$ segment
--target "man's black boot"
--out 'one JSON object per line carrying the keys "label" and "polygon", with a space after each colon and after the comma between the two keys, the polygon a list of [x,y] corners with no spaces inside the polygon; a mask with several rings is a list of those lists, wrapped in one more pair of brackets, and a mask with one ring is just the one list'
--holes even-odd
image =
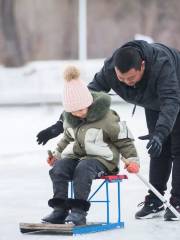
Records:
{"label": "man's black boot", "polygon": [[135,218],[138,219],[150,219],[156,217],[161,217],[164,211],[164,206],[162,202],[157,198],[154,196],[150,194],[145,197],[145,201],[139,204],[138,206],[142,206],[143,204],[143,207],[135,214]]}
{"label": "man's black boot", "polygon": [[[180,219],[176,216],[175,217],[174,213],[168,208],[167,207],[164,215],[164,220],[167,221],[176,221]],[[180,216],[180,199],[178,199],[175,197],[171,197],[170,200],[170,204],[176,209],[179,214],[179,218]]]}

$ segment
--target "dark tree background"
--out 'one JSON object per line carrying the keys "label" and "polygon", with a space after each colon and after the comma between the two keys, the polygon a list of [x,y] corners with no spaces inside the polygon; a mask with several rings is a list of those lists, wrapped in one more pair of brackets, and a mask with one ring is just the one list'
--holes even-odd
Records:
{"label": "dark tree background", "polygon": [[[0,64],[8,66],[19,66],[24,64],[29,61],[40,60],[78,59],[78,0],[0,0]],[[87,20],[88,58],[101,58],[109,56],[113,50],[125,42],[133,39],[136,32],[151,36],[155,41],[164,43],[180,49],[180,29],[179,25],[180,19],[180,0],[129,0],[87,0]]]}

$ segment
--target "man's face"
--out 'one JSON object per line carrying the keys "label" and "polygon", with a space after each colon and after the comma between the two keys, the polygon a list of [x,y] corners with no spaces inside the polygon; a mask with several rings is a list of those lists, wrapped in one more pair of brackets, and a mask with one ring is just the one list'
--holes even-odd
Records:
{"label": "man's face", "polygon": [[71,112],[72,115],[77,117],[82,118],[80,119],[86,118],[88,112],[88,108],[84,108],[86,109],[82,109],[77,111]]}
{"label": "man's face", "polygon": [[129,72],[121,73],[120,70],[116,67],[115,66],[115,71],[118,79],[122,82],[129,86],[135,86],[135,84],[141,80],[144,72],[145,66],[145,64],[143,60],[140,71],[133,68],[128,71]]}

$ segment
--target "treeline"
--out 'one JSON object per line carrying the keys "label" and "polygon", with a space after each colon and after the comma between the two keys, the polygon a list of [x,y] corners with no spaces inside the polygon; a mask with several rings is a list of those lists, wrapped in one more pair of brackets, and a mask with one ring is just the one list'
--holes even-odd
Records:
{"label": "treeline", "polygon": [[[0,64],[7,66],[20,66],[30,61],[39,60],[78,59],[78,0],[0,0]],[[180,49],[180,30],[179,26],[180,18],[180,0],[127,0],[87,0],[87,44],[88,48],[87,50],[88,58],[101,58],[109,56],[113,50],[125,42],[133,39],[136,32],[151,36],[157,42],[161,42]]]}

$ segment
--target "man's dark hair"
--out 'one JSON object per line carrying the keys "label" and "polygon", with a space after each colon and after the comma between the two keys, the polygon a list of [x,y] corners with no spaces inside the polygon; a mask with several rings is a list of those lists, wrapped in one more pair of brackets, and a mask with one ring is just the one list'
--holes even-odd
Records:
{"label": "man's dark hair", "polygon": [[115,54],[115,67],[116,67],[123,73],[127,72],[131,69],[133,68],[140,71],[142,63],[142,59],[139,53],[135,48],[131,47],[125,47],[123,48],[119,48]]}

